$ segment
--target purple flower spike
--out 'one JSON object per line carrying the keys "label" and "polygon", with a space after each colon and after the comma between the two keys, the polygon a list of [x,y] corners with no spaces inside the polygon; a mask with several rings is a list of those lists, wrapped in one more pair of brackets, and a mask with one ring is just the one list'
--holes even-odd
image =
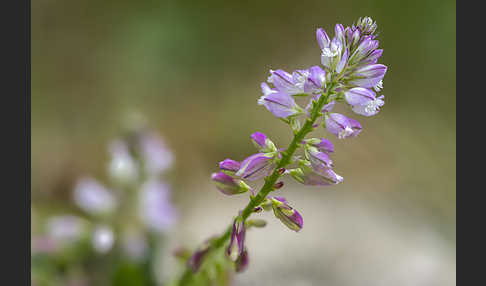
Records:
{"label": "purple flower spike", "polygon": [[326,129],[331,133],[336,135],[340,139],[357,136],[361,131],[361,125],[355,120],[338,113],[330,113],[325,120]]}
{"label": "purple flower spike", "polygon": [[244,252],[245,248],[244,243],[246,234],[246,230],[244,222],[237,218],[234,222],[233,224],[232,231],[230,239],[230,242],[226,251],[226,253],[230,258],[231,260],[236,261]]}
{"label": "purple flower spike", "polygon": [[299,212],[298,212],[290,206],[289,206],[284,198],[278,197],[271,197],[273,211],[276,217],[284,224],[290,229],[297,232],[301,230],[303,226],[303,219]]}
{"label": "purple flower spike", "polygon": [[293,98],[289,95],[270,88],[267,83],[262,83],[261,86],[264,95],[258,100],[258,105],[263,105],[271,112],[276,116],[281,118],[285,118],[298,113],[298,107]]}
{"label": "purple flower spike", "polygon": [[241,163],[241,167],[236,174],[236,176],[246,179],[251,180],[257,180],[267,175],[273,168],[273,164],[271,164],[274,156],[275,155],[262,153],[258,153],[252,155],[247,158]]}
{"label": "purple flower spike", "polygon": [[330,39],[324,29],[320,28],[318,28],[316,32],[316,38],[318,43],[321,50],[330,45]]}
{"label": "purple flower spike", "polygon": [[354,75],[360,78],[350,80],[350,84],[361,87],[371,88],[377,85],[383,78],[387,70],[387,66],[380,64],[373,64],[369,65],[366,65],[355,70]]}
{"label": "purple flower spike", "polygon": [[226,195],[233,195],[243,193],[252,189],[242,181],[234,178],[222,172],[218,172],[220,173],[213,173],[211,177],[211,178],[216,184],[217,189],[221,192]]}
{"label": "purple flower spike", "polygon": [[379,112],[380,107],[384,105],[384,95],[377,98],[374,92],[368,89],[362,88],[353,88],[345,92],[345,98],[348,103],[352,106],[352,109],[355,113],[366,116],[373,116]]}
{"label": "purple flower spike", "polygon": [[241,164],[239,162],[228,158],[218,164],[221,171],[228,175],[234,175],[239,169]]}
{"label": "purple flower spike", "polygon": [[289,74],[289,73],[280,69],[275,71],[270,69],[271,76],[268,78],[268,82],[273,84],[278,91],[284,93],[288,95],[292,95],[299,94],[304,92],[303,87],[303,83],[302,79],[296,81],[298,78],[298,76]]}
{"label": "purple flower spike", "polygon": [[236,272],[240,273],[244,271],[248,268],[249,260],[248,255],[248,251],[245,249],[235,262],[235,268]]}

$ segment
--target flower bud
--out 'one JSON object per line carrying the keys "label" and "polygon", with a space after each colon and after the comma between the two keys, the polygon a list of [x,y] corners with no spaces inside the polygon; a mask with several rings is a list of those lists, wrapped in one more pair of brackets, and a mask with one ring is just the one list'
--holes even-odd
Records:
{"label": "flower bud", "polygon": [[244,271],[247,269],[249,262],[248,253],[249,252],[245,249],[241,255],[239,256],[235,262],[235,271],[239,273]]}
{"label": "flower bud", "polygon": [[325,124],[327,131],[336,135],[340,139],[357,136],[361,131],[361,125],[355,119],[348,118],[341,114],[337,113],[330,113],[325,119]]}
{"label": "flower bud", "polygon": [[328,154],[321,152],[315,147],[307,145],[306,144],[305,151],[306,157],[308,158],[313,165],[322,165],[326,167],[327,168],[331,168],[333,167],[333,163]]}
{"label": "flower bud", "polygon": [[211,244],[210,243],[210,239],[203,244],[203,245],[199,247],[189,259],[187,262],[187,267],[193,271],[194,273],[198,272],[204,260],[209,252]]}
{"label": "flower bud", "polygon": [[231,176],[235,175],[235,174],[239,169],[241,165],[240,162],[233,160],[229,159],[225,159],[225,160],[220,162],[219,165],[219,167],[223,173],[224,173]]}
{"label": "flower bud", "polygon": [[287,204],[286,198],[278,197],[271,197],[272,205],[275,216],[283,222],[288,228],[297,232],[301,230],[303,226],[303,220],[301,215],[294,209]]}
{"label": "flower bud", "polygon": [[330,153],[334,152],[334,147],[332,143],[328,140],[324,138],[312,138],[310,139],[304,140],[304,144],[307,144],[317,148],[320,151],[326,153]]}
{"label": "flower bud", "polygon": [[357,22],[356,25],[361,31],[364,34],[372,34],[376,31],[377,27],[377,24],[370,17],[366,17],[362,18],[360,17]]}
{"label": "flower bud", "polygon": [[243,193],[252,189],[243,181],[238,179],[236,179],[222,172],[218,172],[220,173],[213,173],[211,177],[212,179],[216,184],[217,189],[221,192],[226,195],[233,195]]}
{"label": "flower bud", "polygon": [[246,230],[244,222],[239,218],[236,218],[233,224],[232,231],[230,239],[230,242],[226,251],[226,253],[228,256],[232,261],[236,261],[243,253],[245,249],[244,243],[246,234]]}
{"label": "flower bud", "polygon": [[318,28],[316,32],[316,38],[318,43],[321,50],[330,45],[330,39],[324,29],[320,28]]}
{"label": "flower bud", "polygon": [[246,227],[248,228],[253,227],[262,228],[266,226],[267,224],[268,223],[264,220],[260,219],[251,219],[246,221]]}
{"label": "flower bud", "polygon": [[272,187],[275,189],[279,189],[283,187],[284,183],[281,181],[277,183]]}
{"label": "flower bud", "polygon": [[273,142],[263,133],[259,132],[256,132],[251,135],[251,139],[254,144],[259,150],[261,152],[274,152],[277,150]]}
{"label": "flower bud", "polygon": [[253,210],[254,213],[259,213],[263,211],[263,208],[261,207],[255,207]]}

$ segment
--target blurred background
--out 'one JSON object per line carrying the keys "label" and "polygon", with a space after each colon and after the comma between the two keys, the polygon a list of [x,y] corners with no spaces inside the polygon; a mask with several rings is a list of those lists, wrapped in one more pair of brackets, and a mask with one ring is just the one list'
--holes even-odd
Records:
{"label": "blurred background", "polygon": [[227,197],[220,194],[210,181],[210,174],[217,170],[217,163],[226,158],[241,160],[255,151],[249,139],[251,132],[263,131],[281,148],[292,140],[288,127],[257,103],[261,82],[266,80],[269,69],[293,70],[319,64],[320,52],[315,39],[315,28],[322,27],[332,34],[335,22],[350,25],[361,16],[371,16],[378,24],[380,46],[385,50],[381,62],[389,67],[384,83],[385,106],[377,116],[366,118],[355,116],[363,125],[363,131],[356,139],[342,140],[326,135],[335,145],[335,171],[344,177],[344,183],[327,188],[302,187],[288,179],[282,193],[305,218],[304,229],[296,234],[268,215],[268,228],[249,232],[247,244],[251,261],[247,271],[234,277],[234,285],[326,285],[333,286],[424,285],[455,285],[456,214],[456,4],[453,0],[365,1],[217,1],[40,0],[32,2],[32,191],[33,229],[37,226],[35,217],[79,211],[71,202],[73,190],[78,179],[86,174],[107,183],[108,144],[119,136],[132,113],[142,114],[152,129],[161,135],[174,156],[172,167],[164,173],[164,181],[171,185],[171,200],[178,213],[177,223],[164,234],[163,273],[168,276],[179,273],[172,251],[180,247],[193,248],[210,235],[223,231],[236,211],[245,205],[247,197]]}

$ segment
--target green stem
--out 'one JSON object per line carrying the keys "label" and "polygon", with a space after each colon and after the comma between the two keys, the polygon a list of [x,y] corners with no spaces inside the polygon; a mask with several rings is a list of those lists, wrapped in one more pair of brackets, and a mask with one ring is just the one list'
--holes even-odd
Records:
{"label": "green stem", "polygon": [[[294,136],[288,148],[282,153],[282,157],[271,175],[265,178],[265,183],[255,197],[251,198],[249,203],[243,210],[240,216],[243,221],[245,221],[252,214],[254,209],[263,203],[269,193],[274,190],[274,185],[282,174],[278,170],[284,168],[291,163],[292,157],[304,138],[315,129],[313,126],[315,122],[322,114],[321,110],[328,101],[329,97],[334,91],[336,81],[332,81],[327,87],[327,92],[322,94],[316,104],[314,104],[310,115],[306,120],[304,124]],[[213,241],[210,252],[218,249],[224,245],[231,235],[231,226],[222,235]],[[180,280],[179,285],[183,286],[188,284],[192,279],[193,272],[187,268],[186,269]]]}

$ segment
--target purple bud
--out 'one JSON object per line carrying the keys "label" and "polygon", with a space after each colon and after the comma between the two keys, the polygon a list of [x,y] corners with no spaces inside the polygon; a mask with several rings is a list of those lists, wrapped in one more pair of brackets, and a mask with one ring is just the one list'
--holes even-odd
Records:
{"label": "purple bud", "polygon": [[348,61],[349,55],[349,51],[347,47],[341,57],[341,58],[336,67],[336,72],[341,73],[341,72],[345,67]]}
{"label": "purple bud", "polygon": [[289,95],[285,93],[276,91],[275,89],[271,89],[266,83],[262,83],[261,87],[264,94],[258,101],[258,105],[263,105],[271,112],[276,116],[281,118],[285,118],[298,113],[298,107],[293,98]]}
{"label": "purple bud", "polygon": [[279,182],[274,185],[274,189],[279,189],[283,187],[284,183],[281,181]]}
{"label": "purple bud", "polygon": [[271,199],[272,203],[272,207],[275,215],[278,219],[280,219],[283,224],[285,224],[288,228],[297,232],[301,230],[303,226],[303,219],[300,213],[287,204],[287,202],[284,198],[280,197],[272,197]]}
{"label": "purple bud", "polygon": [[361,42],[356,49],[351,58],[357,62],[359,61],[368,54],[374,49],[376,49],[378,45],[378,41],[373,40],[371,36],[366,36]]}
{"label": "purple bud", "polygon": [[272,163],[274,155],[270,154],[261,153],[257,153],[252,155],[247,158],[241,163],[241,167],[235,175],[245,179],[252,180],[257,180],[265,176],[274,168]]}
{"label": "purple bud", "polygon": [[266,135],[260,132],[254,132],[251,136],[251,138],[255,144],[261,148],[265,148],[266,147],[266,143],[267,137]]}
{"label": "purple bud", "polygon": [[211,178],[216,184],[217,189],[222,193],[226,195],[233,195],[243,193],[251,189],[250,188],[250,187],[246,185],[243,181],[236,179],[222,172],[218,172],[220,173],[213,173],[211,177]]}
{"label": "purple bud", "polygon": [[230,258],[231,260],[236,261],[243,253],[245,249],[244,243],[246,234],[246,230],[244,222],[240,219],[236,218],[233,224],[232,231],[230,239],[230,242],[226,251],[226,253]]}
{"label": "purple bud", "polygon": [[321,165],[327,168],[332,168],[333,166],[332,160],[329,157],[329,155],[323,152],[320,152],[317,148],[313,147],[307,147],[306,150],[306,154],[307,154],[312,165]]}
{"label": "purple bud", "polygon": [[256,132],[251,135],[251,139],[255,146],[262,152],[269,152],[276,151],[276,148],[273,142],[264,134],[260,132]]}
{"label": "purple bud", "polygon": [[228,158],[219,163],[219,167],[222,171],[223,172],[229,175],[234,175],[239,169],[241,164],[240,163],[240,162]]}
{"label": "purple bud", "polygon": [[342,24],[336,24],[335,27],[335,36],[341,43],[344,46],[346,42],[345,39],[345,30]]}
{"label": "purple bud", "polygon": [[199,247],[189,259],[187,262],[187,267],[193,271],[195,274],[199,270],[210,249],[210,244],[207,240],[207,242],[205,242],[203,246]]}
{"label": "purple bud", "polygon": [[331,153],[334,152],[334,147],[332,143],[332,142],[324,138],[311,138],[313,139],[308,139],[303,142],[304,144],[308,144],[312,146],[317,148],[319,151],[327,153]]}
{"label": "purple bud", "polygon": [[325,120],[326,129],[331,133],[336,135],[340,139],[357,136],[361,131],[361,125],[355,120],[338,113],[330,113]]}
{"label": "purple bud", "polygon": [[330,39],[324,29],[320,28],[318,28],[316,32],[316,38],[318,43],[321,50],[329,46],[330,42]]}
{"label": "purple bud", "polygon": [[360,66],[371,64],[375,64],[382,55],[383,51],[383,49],[379,49],[375,50],[369,55],[360,61]]}
{"label": "purple bud", "polygon": [[387,70],[387,66],[380,64],[373,64],[369,65],[366,65],[355,70],[354,76],[359,77],[350,81],[350,84],[361,87],[371,88],[377,85],[383,78]]}
{"label": "purple bud", "polygon": [[245,249],[241,255],[239,256],[235,262],[235,271],[239,273],[244,271],[247,269],[249,262],[248,253],[249,252]]}

